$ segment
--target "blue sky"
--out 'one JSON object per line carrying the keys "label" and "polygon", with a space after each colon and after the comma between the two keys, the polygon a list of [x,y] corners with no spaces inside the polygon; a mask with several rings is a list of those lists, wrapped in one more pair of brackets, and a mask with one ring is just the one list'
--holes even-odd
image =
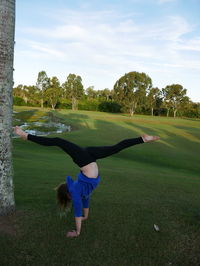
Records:
{"label": "blue sky", "polygon": [[193,101],[200,102],[200,17],[200,0],[194,0],[97,0],[36,0],[32,1],[22,0],[16,1],[15,67],[14,80],[16,85],[20,84],[35,85],[39,71],[46,70],[48,77],[57,76],[62,84],[70,72],[81,76],[85,88],[92,86],[96,89],[113,88],[115,82],[123,75],[131,71],[146,72],[152,79],[153,85],[161,88],[177,82],[187,89],[187,94]]}

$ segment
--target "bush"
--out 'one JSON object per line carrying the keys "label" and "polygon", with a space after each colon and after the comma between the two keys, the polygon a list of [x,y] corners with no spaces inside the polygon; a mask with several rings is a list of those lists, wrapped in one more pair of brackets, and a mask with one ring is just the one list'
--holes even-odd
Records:
{"label": "bush", "polygon": [[26,104],[23,98],[18,97],[14,96],[13,99],[13,105],[20,106],[26,106]]}
{"label": "bush", "polygon": [[85,100],[79,101],[78,105],[78,109],[81,110],[96,111],[98,111],[99,106],[100,102],[99,101],[95,99],[90,99],[92,100]]}
{"label": "bush", "polygon": [[70,100],[66,99],[63,100],[57,103],[56,108],[61,109],[72,109],[72,104]]}
{"label": "bush", "polygon": [[99,105],[98,110],[102,112],[120,113],[121,111],[121,104],[120,106],[117,102],[107,101],[103,101],[105,102],[101,102]]}

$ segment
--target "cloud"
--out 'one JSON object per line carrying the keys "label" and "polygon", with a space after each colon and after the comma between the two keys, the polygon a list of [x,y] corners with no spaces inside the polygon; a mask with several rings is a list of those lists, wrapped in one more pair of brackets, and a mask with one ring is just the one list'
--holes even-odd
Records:
{"label": "cloud", "polygon": [[29,28],[25,29],[25,32],[36,36],[40,36],[44,38],[48,38],[58,40],[73,40],[85,38],[87,33],[86,30],[78,25],[73,24],[71,25],[62,25],[51,28],[51,30],[50,30],[47,28],[39,28],[41,29],[35,28]]}
{"label": "cloud", "polygon": [[36,42],[32,42],[31,41],[30,46],[32,49],[33,50],[41,52],[43,54],[52,55],[54,57],[61,58],[64,54],[57,49],[54,49],[48,46],[43,44],[43,43]]}
{"label": "cloud", "polygon": [[[199,52],[200,48],[200,37],[187,37],[195,30],[195,26],[190,24],[185,18],[177,15],[160,17],[151,23],[145,22],[138,22],[138,16],[131,13],[122,14],[112,10],[108,11],[78,11],[66,9],[68,10],[59,10],[53,13],[46,14],[50,21],[54,19],[55,23],[51,28],[47,27],[24,27],[19,30],[23,37],[17,36],[17,43],[23,43],[23,46],[17,46],[17,54],[23,55],[27,58],[29,55],[34,61],[34,58],[43,60],[41,64],[48,65],[50,61],[57,66],[65,67],[63,71],[74,71],[82,73],[87,76],[87,81],[95,79],[100,87],[108,87],[113,84],[117,76],[122,75],[126,72],[135,70],[150,73],[167,73],[172,74],[189,69],[199,71],[199,58],[192,55],[187,56],[184,52],[191,51]],[[105,80],[98,76],[104,75]],[[46,64],[44,60],[49,60]]]}
{"label": "cloud", "polygon": [[179,42],[175,48],[175,49],[180,50],[184,50],[193,51],[200,52],[200,37],[198,37],[196,38],[191,40],[183,41]]}

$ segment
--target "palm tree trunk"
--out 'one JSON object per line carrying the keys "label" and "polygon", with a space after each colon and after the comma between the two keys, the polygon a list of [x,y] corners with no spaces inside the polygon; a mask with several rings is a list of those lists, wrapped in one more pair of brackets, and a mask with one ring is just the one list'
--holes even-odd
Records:
{"label": "palm tree trunk", "polygon": [[13,66],[14,44],[15,15],[15,0],[1,0],[0,3],[0,215],[6,215],[14,211],[15,207],[14,195],[13,188],[13,175],[12,162],[11,141],[12,119],[12,99],[13,77]]}

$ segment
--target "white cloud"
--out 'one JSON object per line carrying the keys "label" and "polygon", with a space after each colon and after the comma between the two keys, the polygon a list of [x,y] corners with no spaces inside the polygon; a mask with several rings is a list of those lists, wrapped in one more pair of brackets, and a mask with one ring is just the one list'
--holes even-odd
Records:
{"label": "white cloud", "polygon": [[[68,10],[62,10],[52,15],[56,21],[55,26],[50,29],[47,27],[27,28],[19,29],[23,36],[23,40],[17,39],[17,43],[23,43],[23,47],[17,46],[16,56],[30,57],[34,60],[38,60],[37,65],[39,69],[39,60],[41,60],[41,70],[52,62],[51,70],[54,64],[60,71],[65,71],[65,75],[67,75],[66,71],[76,71],[77,74],[82,73],[86,76],[82,78],[88,81],[86,86],[94,85],[98,88],[108,87],[112,88],[115,79],[126,72],[133,71],[143,71],[147,73],[168,73],[174,76],[174,69],[178,75],[178,71],[192,69],[199,72],[200,67],[198,58],[191,56],[185,56],[185,51],[193,50],[198,52],[200,49],[200,38],[195,37],[190,39],[186,38],[188,33],[194,31],[194,26],[189,24],[186,19],[180,16],[172,16],[164,17],[158,22],[150,24],[141,23],[137,23],[134,14],[131,18],[130,14],[122,15],[112,11],[85,12]],[[92,80],[96,80],[96,84],[92,84]],[[101,74],[104,75],[104,79],[100,78]]]}
{"label": "white cloud", "polygon": [[38,51],[45,55],[52,56],[57,58],[61,58],[65,55],[57,49],[54,49],[48,46],[43,44],[44,43],[32,42],[31,41],[30,45],[33,50]]}
{"label": "white cloud", "polygon": [[74,25],[72,24],[70,25],[62,25],[55,27],[50,30],[47,28],[39,28],[41,29],[35,28],[26,28],[24,31],[24,32],[35,35],[35,36],[39,36],[53,39],[58,40],[58,39],[63,40],[68,40],[72,39],[73,40],[80,39],[84,39],[86,36],[86,30],[84,30],[84,28],[78,25]]}
{"label": "white cloud", "polygon": [[175,48],[178,50],[184,50],[193,51],[200,52],[200,37],[190,40],[187,40],[179,42]]}
{"label": "white cloud", "polygon": [[161,40],[170,41],[176,41],[185,34],[189,33],[193,30],[193,26],[188,23],[183,17],[177,16],[168,16],[164,18],[162,18],[164,19],[158,22],[160,23],[153,24],[146,26],[145,24],[145,36],[148,36],[149,39]]}

